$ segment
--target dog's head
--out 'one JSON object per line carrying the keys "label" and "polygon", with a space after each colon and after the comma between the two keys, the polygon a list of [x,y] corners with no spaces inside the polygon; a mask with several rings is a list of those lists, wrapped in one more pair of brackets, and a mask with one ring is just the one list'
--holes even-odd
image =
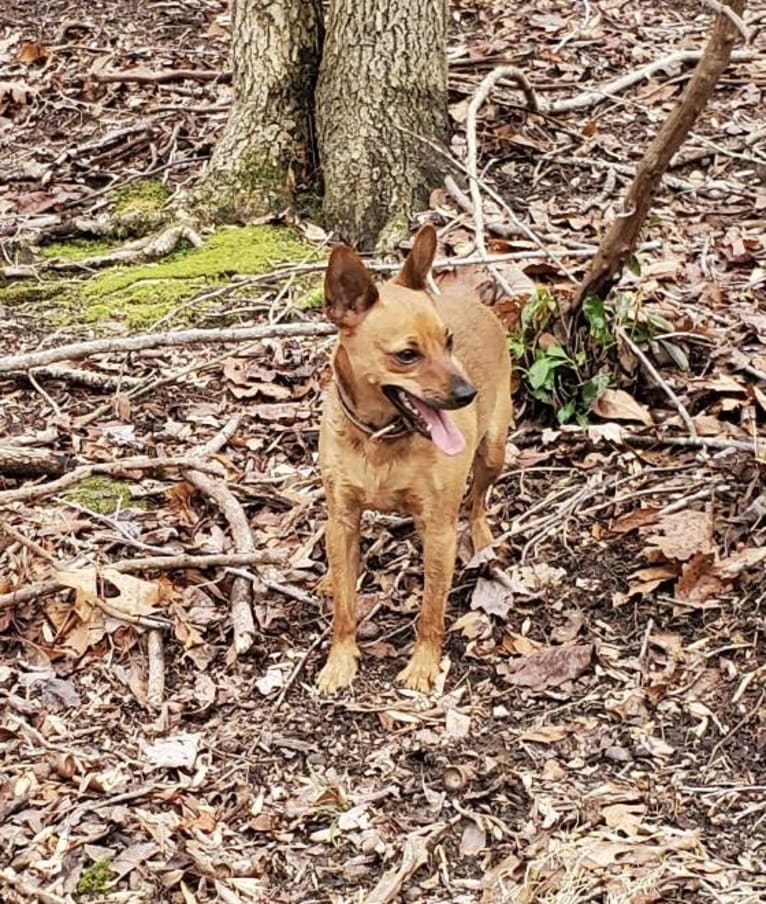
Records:
{"label": "dog's head", "polygon": [[325,314],[339,328],[339,342],[335,360],[337,370],[353,395],[375,396],[383,411],[397,412],[413,430],[431,439],[447,454],[457,454],[464,446],[463,437],[444,411],[464,407],[472,401],[477,393],[453,355],[453,337],[440,317],[426,288],[426,282],[436,249],[436,235],[432,226],[426,224],[416,235],[412,249],[401,271],[393,280],[376,286],[371,275],[355,252],[347,246],[336,246],[331,254],[325,281]]}

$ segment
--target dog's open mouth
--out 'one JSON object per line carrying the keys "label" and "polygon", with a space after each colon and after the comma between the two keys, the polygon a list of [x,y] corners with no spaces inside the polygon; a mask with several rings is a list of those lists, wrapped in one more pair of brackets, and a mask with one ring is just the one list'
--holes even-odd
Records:
{"label": "dog's open mouth", "polygon": [[445,411],[433,407],[402,388],[392,385],[384,385],[382,390],[408,426],[425,437],[431,439],[442,452],[449,455],[459,454],[465,448],[465,440],[462,434]]}

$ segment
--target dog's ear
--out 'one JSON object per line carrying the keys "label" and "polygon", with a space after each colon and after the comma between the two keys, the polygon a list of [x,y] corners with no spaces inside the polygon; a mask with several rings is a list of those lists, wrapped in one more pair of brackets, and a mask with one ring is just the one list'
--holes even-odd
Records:
{"label": "dog's ear", "polygon": [[378,291],[373,282],[370,274],[357,254],[348,246],[338,245],[333,250],[330,256],[324,284],[325,304],[325,313],[328,319],[341,329],[351,329],[358,324],[365,314],[378,298]]}
{"label": "dog's ear", "polygon": [[412,290],[423,291],[427,285],[427,279],[435,256],[437,245],[436,231],[432,225],[426,224],[420,228],[415,237],[412,248],[401,271],[393,281]]}

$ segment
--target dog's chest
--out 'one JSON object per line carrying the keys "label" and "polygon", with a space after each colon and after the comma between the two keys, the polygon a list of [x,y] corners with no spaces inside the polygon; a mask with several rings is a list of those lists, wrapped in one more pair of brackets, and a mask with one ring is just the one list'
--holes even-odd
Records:
{"label": "dog's chest", "polygon": [[387,460],[379,461],[362,456],[354,456],[344,463],[342,480],[354,494],[365,508],[388,512],[397,511],[412,514],[420,508],[418,488],[413,486],[412,471],[400,462]]}

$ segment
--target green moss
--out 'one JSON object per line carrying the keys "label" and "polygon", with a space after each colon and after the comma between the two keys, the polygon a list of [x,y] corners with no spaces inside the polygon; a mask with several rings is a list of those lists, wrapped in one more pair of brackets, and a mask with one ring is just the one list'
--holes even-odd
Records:
{"label": "green moss", "polygon": [[295,297],[295,306],[301,310],[316,309],[321,308],[324,303],[324,280],[321,278],[314,280],[305,286]]}
{"label": "green moss", "polygon": [[0,284],[0,303],[10,306],[42,302],[57,295],[61,292],[61,286],[58,281],[42,282],[32,282],[30,279],[5,285]]}
{"label": "green moss", "polygon": [[129,483],[107,477],[93,476],[82,481],[73,489],[64,494],[64,498],[98,514],[108,515],[126,507],[141,508],[131,497]]}
{"label": "green moss", "polygon": [[111,870],[110,861],[106,858],[102,858],[93,862],[83,870],[77,885],[76,893],[87,895],[102,895],[109,892],[115,882],[116,874]]}
{"label": "green moss", "polygon": [[263,226],[224,228],[211,235],[203,247],[179,250],[160,262],[128,267],[115,267],[96,276],[82,285],[83,317],[86,322],[98,322],[105,319],[122,320],[135,329],[146,328],[197,293],[223,284],[233,275],[252,275],[267,272],[282,263],[306,256],[307,246],[296,239],[290,230]]}
{"label": "green moss", "polygon": [[58,258],[70,261],[80,261],[99,255],[105,254],[117,247],[122,243],[98,238],[74,238],[66,241],[52,242],[39,248],[40,256],[47,259]]}
{"label": "green moss", "polygon": [[[85,277],[51,279],[43,282],[21,281],[0,288],[0,303],[11,305],[56,328],[82,323],[101,326],[101,332],[128,328],[133,331],[148,330],[160,319],[182,307],[188,300],[217,287],[227,285],[232,276],[256,275],[270,271],[282,264],[304,259],[313,247],[298,239],[292,230],[265,226],[223,228],[209,236],[201,248],[185,245],[158,262],[112,267]],[[173,324],[197,322],[213,309],[219,310],[220,300],[205,300],[187,306],[172,320]],[[318,293],[320,283],[309,277],[306,282],[307,308],[322,302]],[[228,299],[252,295],[252,287],[245,286],[226,295]],[[84,253],[87,245],[81,242],[76,248]],[[60,250],[70,247],[65,242]]]}
{"label": "green moss", "polygon": [[382,228],[375,242],[375,250],[377,254],[382,254],[389,253],[403,241],[409,237],[409,219],[404,215],[399,215],[391,218]]}
{"label": "green moss", "polygon": [[118,215],[129,215],[138,213],[147,214],[157,213],[161,211],[170,196],[169,191],[160,180],[152,179],[138,181],[127,185],[115,192],[114,213]]}

